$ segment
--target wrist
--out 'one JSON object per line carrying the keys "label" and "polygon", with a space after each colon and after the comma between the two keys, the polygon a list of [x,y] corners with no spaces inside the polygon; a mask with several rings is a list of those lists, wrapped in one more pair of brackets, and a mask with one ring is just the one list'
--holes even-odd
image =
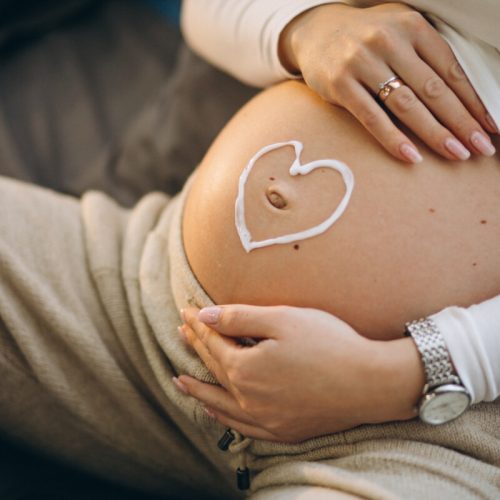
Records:
{"label": "wrist", "polygon": [[[319,5],[310,8],[299,14],[288,23],[280,34],[278,46],[278,53],[280,61],[284,68],[289,72],[297,75],[302,72],[299,53],[308,43],[316,43],[318,36],[318,27],[324,23],[324,19],[329,17],[326,12],[335,9],[335,18],[343,10],[349,10],[354,8],[338,2],[332,2]],[[333,27],[329,23],[329,29]],[[306,53],[304,57],[309,57]]]}
{"label": "wrist", "polygon": [[421,358],[415,344],[411,338],[402,338],[390,341],[377,341],[376,354],[373,358],[374,379],[379,382],[380,402],[378,409],[377,422],[405,420],[417,417],[417,406],[422,394],[425,383],[425,373]]}
{"label": "wrist", "polygon": [[294,49],[296,46],[296,34],[303,22],[304,17],[313,9],[310,9],[303,12],[294,18],[288,23],[280,34],[278,46],[278,53],[281,64],[289,73],[295,74],[299,74],[300,70]]}

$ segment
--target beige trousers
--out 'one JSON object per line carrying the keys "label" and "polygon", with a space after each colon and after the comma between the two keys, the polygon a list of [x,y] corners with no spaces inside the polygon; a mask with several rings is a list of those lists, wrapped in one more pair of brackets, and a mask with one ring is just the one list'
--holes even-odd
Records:
{"label": "beige trousers", "polygon": [[177,336],[178,308],[190,304],[201,306],[211,303],[191,272],[182,248],[181,221],[184,194],[171,200],[158,192],[146,196],[128,212],[100,193],[87,193],[81,201],[0,177],[0,428],[33,446],[109,478],[180,498],[240,498],[246,494],[235,489],[235,469],[248,467],[252,479],[249,493],[254,499],[307,498],[500,498],[500,402],[475,406],[463,418],[442,427],[427,427],[416,421],[363,427],[293,445],[254,441],[237,435],[226,452],[217,449],[217,440],[225,430],[206,416],[196,401],[177,392],[171,380],[174,374],[187,373],[207,381],[214,381],[194,353],[188,350]]}

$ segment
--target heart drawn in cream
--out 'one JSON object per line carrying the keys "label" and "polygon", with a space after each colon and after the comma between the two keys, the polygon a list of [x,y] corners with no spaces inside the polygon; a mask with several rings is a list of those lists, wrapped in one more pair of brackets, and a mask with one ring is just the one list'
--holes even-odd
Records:
{"label": "heart drawn in cream", "polygon": [[[239,179],[238,195],[235,204],[235,220],[236,228],[242,244],[247,253],[255,249],[278,244],[285,244],[314,237],[328,230],[343,214],[350,200],[354,186],[354,177],[350,168],[342,162],[332,159],[322,159],[303,164],[299,161],[303,146],[301,142],[293,140],[269,145],[264,147],[253,156],[244,169]],[[318,168],[325,167],[333,169],[340,173],[344,182],[346,190],[344,196],[331,215],[320,224],[299,232],[258,241],[253,241],[251,234],[246,225],[244,204],[245,198],[245,184],[256,162],[264,155],[272,151],[287,146],[293,146],[295,153],[295,158],[289,170],[290,176],[305,175]]]}

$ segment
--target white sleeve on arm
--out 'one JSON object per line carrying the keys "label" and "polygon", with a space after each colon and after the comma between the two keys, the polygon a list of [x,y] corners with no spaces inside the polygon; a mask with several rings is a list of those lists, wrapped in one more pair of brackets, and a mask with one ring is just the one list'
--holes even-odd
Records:
{"label": "white sleeve on arm", "polygon": [[288,78],[295,78],[281,64],[278,53],[279,36],[289,22],[304,11],[321,4],[336,3],[335,0],[326,1],[322,0],[183,0],[181,23],[184,36],[190,47],[214,65],[227,72],[244,82],[253,86],[264,87]]}
{"label": "white sleeve on arm", "polygon": [[492,299],[468,308],[450,307],[432,316],[443,335],[456,370],[462,382],[471,394],[473,403],[484,401],[492,401],[500,396],[500,295]]}

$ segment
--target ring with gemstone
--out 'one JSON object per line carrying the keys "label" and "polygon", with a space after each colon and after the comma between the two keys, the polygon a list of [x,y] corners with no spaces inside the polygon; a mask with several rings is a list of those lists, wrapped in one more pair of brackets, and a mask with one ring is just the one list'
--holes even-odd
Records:
{"label": "ring with gemstone", "polygon": [[397,89],[404,85],[404,83],[398,76],[394,75],[383,83],[378,84],[379,91],[377,95],[379,99],[383,102],[388,98],[392,91]]}

